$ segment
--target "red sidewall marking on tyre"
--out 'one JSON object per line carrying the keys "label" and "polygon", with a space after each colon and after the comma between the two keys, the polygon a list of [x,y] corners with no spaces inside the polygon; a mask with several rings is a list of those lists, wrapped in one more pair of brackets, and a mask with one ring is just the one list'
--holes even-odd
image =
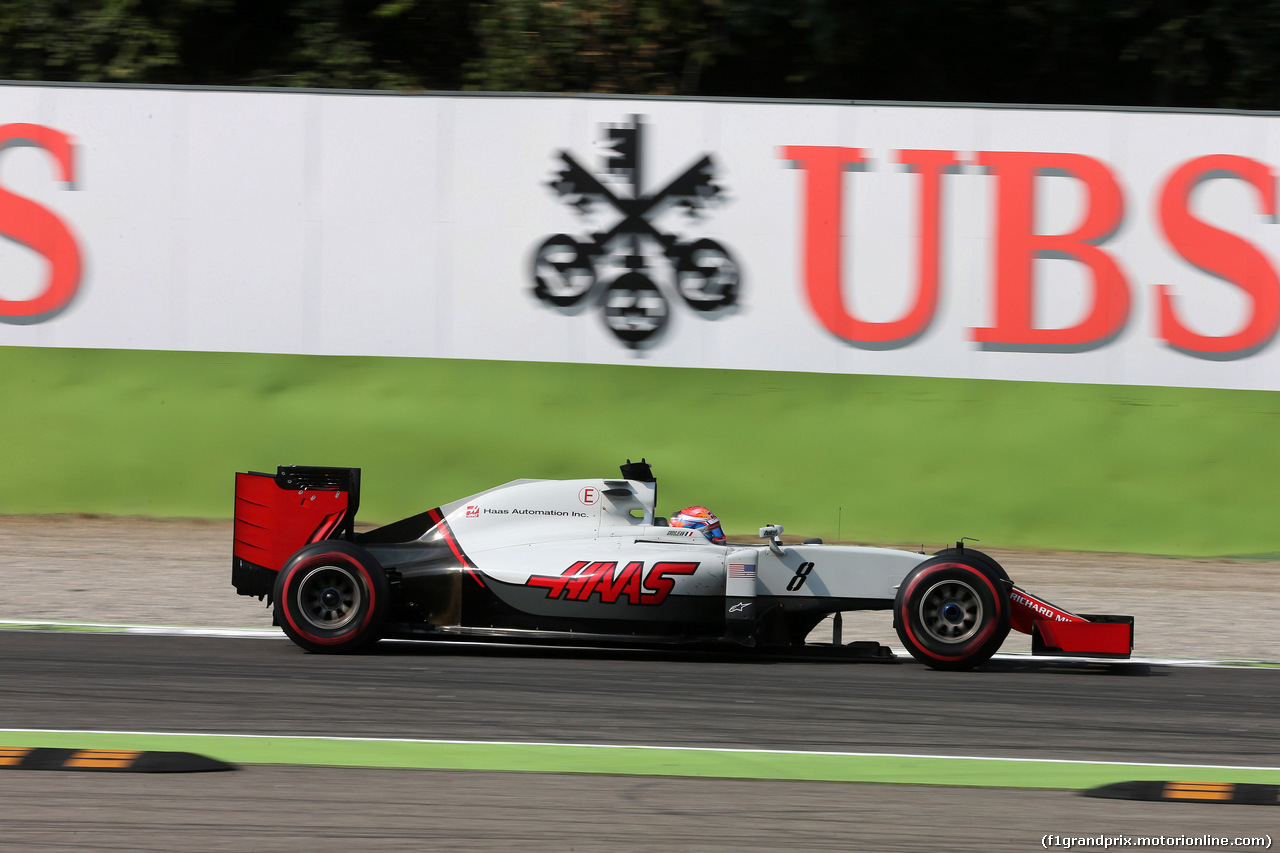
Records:
{"label": "red sidewall marking on tyre", "polygon": [[[321,561],[336,557],[353,565],[365,579],[365,590],[368,596],[369,604],[364,619],[359,626],[334,637],[322,637],[312,634],[300,627],[294,619],[287,603],[283,610],[286,619],[296,632],[308,641],[325,645],[335,645],[349,640],[352,634],[358,633],[366,627],[371,619],[377,603],[372,579],[366,567],[349,556],[340,552],[328,552],[324,554],[314,555],[316,561]],[[292,581],[300,569],[313,567],[309,557],[292,567],[284,582],[284,588],[287,602]]]}
{"label": "red sidewall marking on tyre", "polygon": [[930,567],[928,571],[922,573],[915,578],[904,593],[903,600],[907,607],[906,618],[902,620],[903,627],[918,651],[936,660],[947,662],[961,661],[970,656],[965,654],[953,656],[940,655],[930,650],[922,644],[911,629],[910,611],[911,597],[917,586],[921,581],[937,573],[948,569],[959,568],[978,576],[991,592],[996,606],[995,616],[981,633],[969,642],[969,647],[980,647],[995,630],[1001,615],[1001,601],[998,593],[985,573],[965,564],[959,563],[944,563]]}

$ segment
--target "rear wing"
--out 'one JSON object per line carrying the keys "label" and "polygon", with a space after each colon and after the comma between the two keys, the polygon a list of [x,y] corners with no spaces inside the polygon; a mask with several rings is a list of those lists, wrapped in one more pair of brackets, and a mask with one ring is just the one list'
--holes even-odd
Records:
{"label": "rear wing", "polygon": [[307,544],[328,539],[353,539],[355,516],[359,505],[360,469],[305,466],[279,466],[275,475],[255,472],[236,473],[232,582],[239,594],[261,598],[272,593],[277,573],[296,551]]}

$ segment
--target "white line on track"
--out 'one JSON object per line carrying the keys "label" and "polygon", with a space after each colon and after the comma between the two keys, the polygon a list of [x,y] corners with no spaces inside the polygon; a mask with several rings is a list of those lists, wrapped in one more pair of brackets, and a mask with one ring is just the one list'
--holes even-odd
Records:
{"label": "white line on track", "polygon": [[231,628],[188,626],[162,626],[102,623],[91,623],[25,620],[0,620],[0,629],[67,632],[157,635],[167,636],[222,637],[270,639],[286,639],[285,635],[277,628]]}
{"label": "white line on track", "polygon": [[69,734],[201,738],[209,739],[230,738],[280,740],[317,740],[360,743],[391,743],[472,746],[503,746],[694,752],[716,754],[720,753],[907,759],[928,759],[1020,763],[1047,763],[1092,766],[1116,765],[1138,767],[1266,771],[1273,772],[1280,771],[1280,766],[1199,764],[1069,759],[1038,757],[1008,757],[990,756],[860,752],[653,745],[466,740],[456,739],[383,738],[320,735],[286,735],[272,734],[101,730],[23,728],[0,728],[0,737],[9,733],[32,734]]}
{"label": "white line on track", "polygon": [[[235,628],[137,625],[127,624],[66,622],[30,620],[0,620],[0,630],[21,630],[219,638],[286,639],[285,635],[277,628]],[[1048,660],[1083,663],[1128,663],[1177,667],[1280,668],[1280,663],[1273,661],[1228,660],[1137,657],[1122,659],[1107,659],[1067,656],[1034,656],[1029,653],[1001,653],[993,656],[993,660],[1012,661]],[[492,647],[495,643],[461,640],[433,640],[432,642],[453,646],[468,645]],[[890,647],[894,654],[903,658],[910,656],[904,648]],[[538,646],[535,648],[554,648],[551,646]],[[504,643],[509,647],[521,644]]]}

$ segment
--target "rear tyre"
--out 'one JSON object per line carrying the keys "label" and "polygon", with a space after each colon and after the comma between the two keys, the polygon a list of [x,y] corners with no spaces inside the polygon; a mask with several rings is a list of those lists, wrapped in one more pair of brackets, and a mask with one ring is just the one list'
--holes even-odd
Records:
{"label": "rear tyre", "polygon": [[894,604],[894,622],[899,638],[912,656],[929,667],[946,670],[968,670],[988,660],[1000,647],[1010,630],[1010,612],[1007,590],[984,563],[966,556],[946,555],[927,560],[908,574],[900,586]]}
{"label": "rear tyre", "polygon": [[338,539],[310,544],[299,551],[282,567],[276,582],[273,599],[276,621],[296,644],[309,651],[320,653],[340,653],[356,651],[379,640],[389,606],[389,585],[384,571],[374,558],[361,548]]}

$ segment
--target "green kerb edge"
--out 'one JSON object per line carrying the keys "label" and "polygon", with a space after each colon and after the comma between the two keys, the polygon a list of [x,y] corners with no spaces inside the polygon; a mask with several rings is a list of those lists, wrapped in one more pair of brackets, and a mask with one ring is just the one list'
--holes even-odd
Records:
{"label": "green kerb edge", "polygon": [[856,755],[524,744],[451,743],[407,741],[106,733],[0,731],[0,746],[80,748],[192,752],[235,764],[274,764],[382,768],[600,774],[1026,788],[1083,789],[1121,781],[1154,780],[1280,784],[1280,769],[1238,769],[1207,767],[1168,767],[1116,764],[1085,764],[1051,761],[1008,761],[962,758]]}

